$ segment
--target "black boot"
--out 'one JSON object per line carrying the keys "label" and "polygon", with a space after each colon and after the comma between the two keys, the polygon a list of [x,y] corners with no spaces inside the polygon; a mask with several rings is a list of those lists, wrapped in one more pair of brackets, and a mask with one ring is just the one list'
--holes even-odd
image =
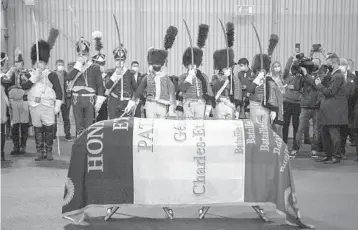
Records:
{"label": "black boot", "polygon": [[57,133],[57,123],[56,123],[52,126],[50,127],[53,127],[53,140],[56,140],[57,136],[56,137]]}
{"label": "black boot", "polygon": [[5,143],[6,136],[5,131],[5,124],[1,124],[1,161],[5,161],[5,155],[4,151]]}
{"label": "black boot", "polygon": [[18,155],[20,152],[20,138],[19,125],[21,124],[14,124],[12,127],[12,138],[14,146],[13,149],[10,154],[13,155]]}
{"label": "black boot", "polygon": [[20,150],[20,154],[25,154],[26,152],[26,145],[28,137],[28,133],[29,125],[28,123],[22,123],[21,126],[21,137]]}
{"label": "black boot", "polygon": [[52,153],[53,141],[54,134],[53,133],[53,126],[43,126],[43,127],[45,134],[45,149],[47,157],[47,160],[52,161],[53,159]]}
{"label": "black boot", "polygon": [[43,155],[44,141],[43,128],[41,127],[34,127],[35,135],[36,151],[37,151],[35,161],[41,161],[43,159]]}

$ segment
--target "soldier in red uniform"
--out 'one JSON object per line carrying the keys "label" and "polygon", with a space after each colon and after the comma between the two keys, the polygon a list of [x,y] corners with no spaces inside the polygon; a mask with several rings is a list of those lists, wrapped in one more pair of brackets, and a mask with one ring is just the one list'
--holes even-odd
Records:
{"label": "soldier in red uniform", "polygon": [[234,24],[230,22],[226,24],[226,33],[228,44],[228,48],[215,51],[213,56],[214,60],[214,68],[219,72],[213,76],[211,82],[213,91],[215,96],[216,104],[214,115],[215,119],[234,119],[239,117],[240,106],[242,105],[242,90],[241,83],[237,76],[238,75],[233,74],[232,69],[234,65],[234,52],[232,48],[234,41]]}
{"label": "soldier in red uniform", "polygon": [[49,70],[47,66],[50,56],[50,52],[58,36],[58,30],[51,29],[50,35],[48,41],[40,40],[38,43],[38,55],[39,59],[37,61],[37,48],[35,43],[31,49],[31,56],[32,64],[37,66],[30,74],[31,74],[30,80],[22,84],[23,89],[29,89],[28,94],[28,102],[33,126],[34,126],[37,155],[34,161],[41,161],[46,154],[48,160],[53,160],[52,152],[53,140],[53,126],[55,123],[55,117],[60,111],[62,103],[62,97],[63,93],[59,79],[56,73]]}
{"label": "soldier in red uniform", "polygon": [[76,136],[78,136],[88,127],[93,124],[94,118],[94,114],[98,114],[99,111],[102,105],[105,100],[103,83],[101,70],[99,65],[94,63],[89,55],[90,47],[90,43],[82,37],[80,41],[77,42],[76,47],[79,56],[73,69],[68,74],[66,80],[72,81],[69,87],[72,92],[72,103],[76,126]]}
{"label": "soldier in red uniform", "polygon": [[188,47],[185,51],[183,55],[183,64],[187,69],[188,72],[184,74],[179,77],[178,88],[182,94],[183,100],[183,110],[185,118],[199,118],[203,119],[209,117],[210,113],[212,109],[212,103],[215,102],[210,84],[208,76],[199,70],[203,57],[203,53],[202,49],[204,46],[208,35],[209,27],[208,25],[203,24],[199,26],[199,30],[197,44],[199,48],[193,46],[193,52],[194,56],[193,59],[194,67],[192,64],[192,58],[191,47]]}
{"label": "soldier in red uniform", "polygon": [[134,95],[132,100],[128,101],[128,105],[125,109],[125,112],[129,112],[133,110],[136,105],[136,103],[145,90],[147,94],[145,107],[146,109],[146,118],[165,118],[167,115],[172,116],[176,116],[175,110],[176,106],[175,89],[173,83],[169,77],[167,73],[164,72],[162,68],[165,64],[167,60],[168,52],[167,50],[171,48],[174,42],[175,38],[177,34],[177,27],[170,26],[167,30],[164,43],[164,49],[157,49],[153,48],[149,49],[147,59],[151,69],[150,73],[143,78]]}

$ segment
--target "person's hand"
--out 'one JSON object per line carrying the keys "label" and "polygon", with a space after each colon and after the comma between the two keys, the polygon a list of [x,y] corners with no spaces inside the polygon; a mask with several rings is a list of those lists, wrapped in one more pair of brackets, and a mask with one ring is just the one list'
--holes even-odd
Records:
{"label": "person's hand", "polygon": [[262,71],[261,71],[254,80],[253,83],[255,83],[257,85],[261,85],[263,82],[265,75],[266,74]]}
{"label": "person's hand", "polygon": [[275,111],[271,111],[270,113],[270,117],[272,121],[275,120],[275,119],[277,115],[277,113]]}
{"label": "person's hand", "polygon": [[289,89],[293,90],[294,88],[295,87],[291,84],[289,85],[287,85],[287,89]]}
{"label": "person's hand", "polygon": [[320,78],[316,78],[315,81],[316,86],[317,85],[321,84],[321,79]]}
{"label": "person's hand", "polygon": [[136,103],[134,102],[136,101],[130,100],[129,101],[124,111],[126,113],[128,113],[134,109]]}
{"label": "person's hand", "polygon": [[206,105],[205,108],[205,118],[209,118],[210,116],[210,114],[212,110],[212,106],[210,105]]}
{"label": "person's hand", "polygon": [[306,68],[302,67],[301,68],[303,75],[304,76],[308,75],[307,74],[307,72]]}
{"label": "person's hand", "polygon": [[230,76],[232,72],[231,73],[231,68],[228,68],[224,70],[224,74],[227,78],[228,77]]}
{"label": "person's hand", "polygon": [[124,69],[117,67],[115,71],[116,75],[123,75],[123,70]]}

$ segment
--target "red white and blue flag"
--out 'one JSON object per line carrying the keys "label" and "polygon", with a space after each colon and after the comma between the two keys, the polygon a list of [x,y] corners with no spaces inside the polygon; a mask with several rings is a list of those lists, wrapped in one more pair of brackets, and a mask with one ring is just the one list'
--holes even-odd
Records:
{"label": "red white and blue flag", "polygon": [[176,120],[154,119],[122,118],[97,123],[88,128],[73,145],[71,158],[65,190],[62,212],[64,217],[76,222],[83,217],[84,210],[89,207],[113,207],[123,205],[140,205],[170,207],[188,205],[201,205],[205,206],[246,203],[252,205],[267,203],[275,204],[279,212],[285,215],[288,223],[302,227],[311,227],[302,223],[297,205],[287,146],[278,135],[266,126],[255,124],[249,120]]}

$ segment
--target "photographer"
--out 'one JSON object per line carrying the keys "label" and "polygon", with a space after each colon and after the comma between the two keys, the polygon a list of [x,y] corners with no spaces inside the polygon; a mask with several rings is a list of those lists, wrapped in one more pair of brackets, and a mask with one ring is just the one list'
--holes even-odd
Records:
{"label": "photographer", "polygon": [[327,64],[330,71],[329,75],[330,79],[325,87],[320,78],[315,79],[316,88],[324,95],[320,105],[319,114],[320,123],[322,126],[322,134],[324,149],[326,156],[316,160],[319,162],[323,162],[327,164],[332,164],[339,163],[341,154],[342,154],[341,145],[340,129],[342,125],[348,125],[348,105],[344,87],[344,76],[339,68],[340,64],[339,57],[335,54],[331,54],[327,59]]}
{"label": "photographer", "polygon": [[295,89],[301,91],[301,112],[299,118],[299,125],[295,140],[296,145],[293,146],[293,150],[291,153],[292,156],[296,156],[301,144],[301,140],[304,133],[309,127],[309,120],[312,119],[313,127],[313,139],[311,145],[311,157],[316,159],[318,149],[317,145],[318,141],[318,126],[317,117],[320,99],[320,92],[316,89],[315,85],[313,72],[319,69],[318,63],[314,64],[309,58],[307,59],[303,59],[300,64],[301,66],[301,72],[302,76],[299,80],[299,83]]}

